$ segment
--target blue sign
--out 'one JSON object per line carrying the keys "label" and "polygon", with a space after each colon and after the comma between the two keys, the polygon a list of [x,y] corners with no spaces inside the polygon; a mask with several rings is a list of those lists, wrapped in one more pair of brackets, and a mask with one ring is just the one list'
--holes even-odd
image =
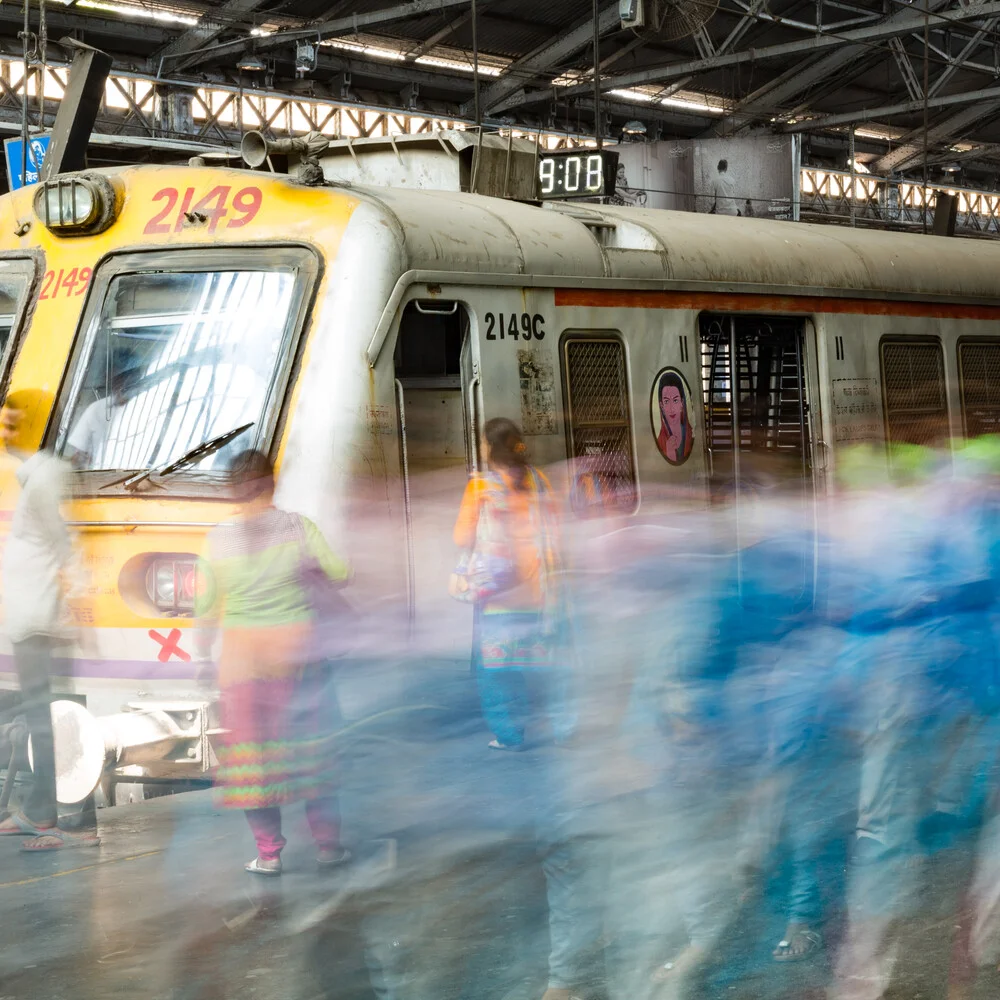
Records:
{"label": "blue sign", "polygon": [[42,166],[50,141],[50,135],[44,134],[31,137],[28,144],[27,169],[25,176],[22,176],[22,139],[18,138],[5,139],[4,144],[8,178],[10,190],[15,190],[38,182]]}

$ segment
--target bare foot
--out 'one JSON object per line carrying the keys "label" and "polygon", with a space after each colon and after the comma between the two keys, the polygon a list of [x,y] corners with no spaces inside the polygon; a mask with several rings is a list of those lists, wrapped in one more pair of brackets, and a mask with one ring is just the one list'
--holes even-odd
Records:
{"label": "bare foot", "polygon": [[671,961],[666,962],[654,971],[651,978],[654,983],[665,983],[675,978],[681,978],[702,963],[707,956],[707,949],[701,946],[690,944]]}
{"label": "bare foot", "polygon": [[795,961],[803,959],[822,947],[822,937],[818,932],[810,928],[807,924],[799,922],[790,922],[787,926],[785,935],[772,952],[774,959],[778,961]]}

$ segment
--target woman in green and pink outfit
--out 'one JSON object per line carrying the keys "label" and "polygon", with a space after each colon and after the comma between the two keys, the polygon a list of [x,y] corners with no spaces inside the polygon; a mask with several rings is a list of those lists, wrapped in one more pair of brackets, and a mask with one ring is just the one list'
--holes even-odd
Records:
{"label": "woman in green and pink outfit", "polygon": [[273,505],[274,480],[271,462],[259,452],[246,452],[233,463],[241,488],[242,512],[233,522],[219,526],[208,537],[203,593],[198,601],[201,621],[200,651],[207,655],[216,627],[222,632],[218,671],[222,735],[217,750],[220,764],[216,778],[224,806],[244,809],[257,846],[257,856],[245,866],[249,873],[276,876],[282,871],[280,854],[286,842],[281,831],[281,806],[304,800],[321,868],[346,861],[347,853],[340,847],[340,823],[333,764],[333,737],[338,715],[327,670],[311,656],[310,647],[316,624],[305,567],[319,567],[331,581],[345,582],[349,567],[332,553],[315,524],[300,515],[280,510]]}

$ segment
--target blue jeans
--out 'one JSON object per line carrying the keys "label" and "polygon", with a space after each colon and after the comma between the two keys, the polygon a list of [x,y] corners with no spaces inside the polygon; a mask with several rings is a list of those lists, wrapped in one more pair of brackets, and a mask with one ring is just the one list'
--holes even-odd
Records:
{"label": "blue jeans", "polygon": [[508,746],[521,746],[528,735],[534,741],[539,731],[548,726],[553,739],[563,741],[571,735],[573,727],[567,702],[566,679],[561,669],[556,667],[542,667],[530,670],[508,669],[487,669],[477,666],[477,678],[483,714],[488,726],[501,744]]}

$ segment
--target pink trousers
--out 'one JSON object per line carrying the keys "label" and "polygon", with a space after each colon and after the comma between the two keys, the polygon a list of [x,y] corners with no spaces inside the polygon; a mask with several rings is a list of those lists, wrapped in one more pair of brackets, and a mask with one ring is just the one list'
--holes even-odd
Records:
{"label": "pink trousers", "polygon": [[[259,857],[263,860],[277,860],[286,842],[281,831],[281,811],[278,806],[244,810],[256,843]],[[337,799],[331,796],[305,802],[306,815],[314,841],[320,850],[336,849],[339,845],[340,835],[340,817]]]}

